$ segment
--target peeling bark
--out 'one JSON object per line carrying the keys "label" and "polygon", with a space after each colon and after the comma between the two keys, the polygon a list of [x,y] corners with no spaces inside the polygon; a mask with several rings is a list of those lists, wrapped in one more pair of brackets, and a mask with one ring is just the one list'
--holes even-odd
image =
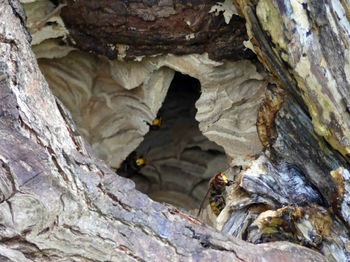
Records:
{"label": "peeling bark", "polygon": [[[349,162],[348,151],[349,116],[347,110],[346,100],[348,96],[349,31],[347,14],[349,9],[348,3],[318,1],[285,1],[261,0],[259,1],[235,1],[239,11],[246,19],[246,23],[252,47],[263,64],[275,77],[272,82],[277,82],[285,91],[268,89],[265,101],[259,113],[257,124],[259,136],[266,149],[263,154],[236,178],[237,186],[231,193],[228,207],[219,219],[224,231],[241,238],[255,243],[280,240],[286,240],[318,249],[331,261],[346,261],[350,258],[348,233],[349,227],[347,196]],[[273,105],[278,105],[278,111]],[[334,59],[339,56],[339,60]]]}
{"label": "peeling bark", "polygon": [[132,60],[138,57],[171,53],[177,55],[208,53],[210,58],[214,60],[252,58],[254,54],[243,46],[243,42],[246,37],[244,22],[239,16],[233,16],[227,22],[223,15],[214,13],[221,1],[181,1],[177,0],[163,1],[107,1],[67,1],[68,5],[62,11],[62,16],[76,45],[81,49],[86,51],[104,55],[111,59],[119,58],[125,60]]}
{"label": "peeling bark", "polygon": [[0,16],[2,20],[0,27],[0,113],[1,117],[0,148],[1,201],[0,206],[0,258],[4,261],[186,261],[302,261],[327,261],[324,257],[317,252],[295,245],[283,242],[278,242],[259,246],[243,242],[204,226],[196,219],[174,208],[151,201],[148,197],[135,190],[133,182],[116,175],[102,161],[95,158],[89,146],[76,130],[69,114],[51,93],[39,69],[27,38],[27,34],[13,4],[18,2],[5,0],[0,5]]}
{"label": "peeling bark", "polygon": [[332,2],[324,1],[305,1],[301,2],[293,0],[280,1],[270,0],[262,0],[253,2],[237,0],[236,4],[239,10],[246,20],[248,30],[248,34],[260,61],[280,80],[281,86],[285,87],[298,100],[302,99],[308,110],[312,119],[317,134],[324,137],[331,145],[347,158],[349,153],[350,126],[349,101],[350,94],[349,39],[350,34],[349,15],[349,3],[337,1]]}
{"label": "peeling bark", "polygon": [[[315,132],[310,118],[291,97],[284,96],[281,107],[275,116],[273,129],[274,133],[268,141],[268,147],[248,168],[236,177],[236,186],[230,194],[227,206],[221,218],[223,231],[245,240],[256,243],[285,240],[320,250],[331,261],[345,261],[349,258],[348,239],[349,230],[347,197],[344,193],[347,186],[349,165],[339,152],[335,151]],[[267,98],[276,97],[282,92],[275,89],[270,91]]]}

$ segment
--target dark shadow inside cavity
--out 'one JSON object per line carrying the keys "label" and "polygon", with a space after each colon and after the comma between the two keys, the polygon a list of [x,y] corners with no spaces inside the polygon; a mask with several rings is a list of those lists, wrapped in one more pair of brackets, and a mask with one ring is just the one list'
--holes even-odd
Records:
{"label": "dark shadow inside cavity", "polygon": [[[210,178],[227,167],[227,161],[223,148],[208,140],[199,130],[198,123],[195,119],[196,112],[195,103],[199,98],[201,90],[200,82],[195,78],[176,72],[165,99],[161,108],[158,113],[158,116],[162,117],[162,125],[160,129],[156,130],[151,130],[145,135],[144,140],[136,150],[132,153],[117,171],[118,174],[123,176],[128,177],[134,181],[138,190],[147,194],[153,199],[160,202],[166,202],[188,210],[198,208],[208,189],[208,182]],[[146,160],[146,164],[140,168],[135,165],[135,159],[141,156]]]}

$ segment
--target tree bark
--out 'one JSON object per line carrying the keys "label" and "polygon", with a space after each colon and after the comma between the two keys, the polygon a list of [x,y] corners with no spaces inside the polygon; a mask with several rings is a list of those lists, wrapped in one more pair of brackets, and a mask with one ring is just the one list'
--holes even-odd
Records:
{"label": "tree bark", "polygon": [[333,3],[326,1],[307,1],[300,3],[292,0],[284,1],[264,0],[253,3],[237,0],[236,4],[241,13],[246,19],[249,36],[260,61],[279,79],[281,85],[297,98],[302,97],[304,103],[307,107],[317,134],[324,137],[331,146],[348,158],[349,151],[349,119],[349,74],[349,36],[350,32],[349,23],[349,1],[337,1]]}
{"label": "tree bark", "polygon": [[51,93],[32,53],[20,5],[15,1],[4,0],[0,5],[0,101],[1,131],[0,140],[1,182],[0,225],[0,257],[2,261],[194,261],[288,261],[326,261],[325,257],[314,251],[285,242],[260,245],[246,243],[203,226],[200,221],[174,208],[154,202],[141,193],[135,190],[133,182],[115,175],[102,161],[93,156],[89,146],[79,134],[67,110]]}
{"label": "tree bark", "polygon": [[[77,48],[113,59],[136,60],[142,57],[169,53],[179,55],[207,52],[210,58],[221,62],[196,59],[207,62],[203,66],[183,60],[155,58],[138,69],[151,75],[161,68],[168,66],[161,74],[174,74],[169,68],[181,70],[198,78],[202,85],[202,99],[197,105],[201,131],[210,138],[223,145],[227,155],[241,157],[241,162],[231,160],[243,172],[233,175],[235,184],[226,201],[226,207],[216,220],[223,233],[207,227],[199,220],[173,207],[155,202],[136,190],[133,182],[117,175],[102,161],[95,157],[89,145],[80,134],[68,110],[51,92],[39,69],[30,45],[30,36],[25,28],[25,14],[17,0],[5,0],[0,5],[0,164],[0,261],[277,261],[346,261],[350,259],[349,239],[350,219],[349,199],[350,195],[349,142],[350,138],[349,97],[350,68],[349,35],[350,6],[347,1],[307,1],[285,0],[234,1],[240,16],[225,13],[218,15],[211,11],[214,4],[208,1],[67,1],[57,6],[62,7],[62,16],[69,30],[70,49]],[[257,132],[246,134],[246,129],[240,129],[242,123],[250,122],[243,116],[255,116],[261,97],[265,97],[256,117]],[[118,83],[130,91],[148,80]],[[96,57],[84,65],[95,74],[97,68],[105,74],[105,67],[95,67]],[[228,71],[236,81],[234,89],[225,82]],[[243,83],[249,82],[259,87],[249,94]],[[54,23],[42,18],[35,27],[50,26]],[[120,61],[107,61],[112,64],[129,71],[128,64],[123,68]],[[254,76],[250,77],[235,68],[242,66]],[[240,122],[230,117],[233,113],[241,114]],[[262,65],[272,73],[269,77],[263,74]],[[261,64],[257,63],[254,55],[245,46],[252,48]],[[219,7],[230,2],[216,1]],[[301,245],[320,251],[324,256]],[[237,151],[249,156],[246,160]],[[261,145],[255,145],[259,135]],[[251,62],[240,59],[251,59],[258,69]],[[236,60],[227,63],[223,59]],[[207,103],[213,110],[202,105]],[[247,159],[254,160],[247,165]]]}
{"label": "tree bark", "polygon": [[275,77],[276,81],[283,91],[270,84],[265,101],[259,113],[257,122],[258,132],[266,149],[265,154],[237,178],[240,183],[239,189],[244,191],[248,195],[242,196],[242,192],[238,190],[233,194],[239,198],[232,201],[233,214],[224,227],[224,231],[256,243],[283,239],[295,242],[302,241],[304,245],[316,247],[332,261],[349,261],[348,237],[349,233],[348,191],[349,167],[349,115],[348,110],[349,72],[349,3],[345,1],[330,2],[326,1],[277,1],[271,0],[249,1],[239,0],[234,2],[240,14],[245,17],[250,42],[260,61]]}
{"label": "tree bark", "polygon": [[246,37],[246,32],[243,19],[237,16],[233,17],[226,23],[224,16],[217,14],[212,2],[204,0],[194,1],[181,1],[177,0],[163,1],[92,1],[70,1],[62,11],[62,16],[76,44],[83,50],[104,55],[111,59],[120,58],[131,60],[141,56],[147,56],[171,53],[177,55],[181,55],[207,52],[212,60],[252,58],[254,55],[251,50],[244,47],[243,42]]}

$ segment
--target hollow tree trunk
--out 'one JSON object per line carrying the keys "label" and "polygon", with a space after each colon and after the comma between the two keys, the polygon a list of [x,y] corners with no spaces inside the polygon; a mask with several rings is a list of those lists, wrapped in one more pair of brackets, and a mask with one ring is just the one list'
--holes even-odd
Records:
{"label": "hollow tree trunk", "polygon": [[[195,218],[173,207],[154,202],[145,195],[135,190],[133,182],[118,176],[102,161],[95,157],[87,142],[80,135],[69,113],[60,101],[53,96],[38,66],[30,45],[30,37],[25,28],[25,16],[17,0],[6,0],[0,4],[0,130],[0,201],[0,258],[5,261],[248,261],[327,261],[320,253],[291,243],[279,242],[257,245],[245,242],[207,227]],[[326,38],[336,27],[328,28],[324,20],[317,20],[316,13],[321,10],[329,14],[332,6],[324,3],[309,6],[290,3],[294,10],[267,0],[248,7],[244,1],[236,1],[238,9],[247,21],[249,35],[260,60],[275,74],[276,78],[268,81],[265,98],[257,117],[258,134],[265,150],[235,178],[237,186],[230,195],[227,207],[219,218],[224,232],[255,243],[271,240],[289,240],[321,251],[329,258],[339,261],[349,255],[347,250],[349,221],[347,208],[348,186],[347,156],[348,108],[347,102],[349,65],[347,38]],[[241,44],[245,36],[238,38],[240,44],[223,55],[213,44],[207,44],[206,39],[225,42],[223,51],[243,32],[234,33],[232,38],[216,34],[215,30],[230,34],[233,24],[218,26],[215,16],[207,19],[208,7],[196,17],[192,13],[201,5],[185,6],[181,10],[189,9],[188,19],[195,17],[188,25],[202,25],[192,28],[191,43],[186,42],[187,28],[173,46],[173,36],[165,35],[162,43],[151,50],[148,42],[152,37],[152,31],[134,45],[130,39],[140,36],[138,30],[132,30],[126,35],[123,27],[113,35],[107,35],[115,25],[103,27],[107,31],[99,31],[100,26],[111,20],[108,15],[124,17],[128,15],[125,9],[136,12],[141,5],[155,10],[142,18],[137,12],[131,20],[144,31],[142,21],[162,21],[155,28],[161,31],[164,20],[153,15],[163,10],[164,17],[174,15],[168,0],[161,8],[150,0],[126,8],[120,0],[113,6],[110,1],[69,1],[64,16],[78,47],[113,58],[121,55],[128,60],[140,55],[152,55],[160,52],[182,54],[208,52],[212,59],[231,59],[254,58]],[[281,31],[288,37],[299,30],[290,29],[289,17],[301,9],[321,25],[318,36],[325,48],[330,41],[336,48],[320,49],[325,57],[317,56],[318,62],[306,60],[316,54],[311,49],[297,54],[313,75],[304,75],[305,71],[298,71],[297,59],[282,62],[283,56],[290,48],[293,38],[278,45],[281,49],[274,50],[270,47],[285,36],[273,35],[272,20],[261,26],[263,19],[275,19],[282,13],[286,26]],[[68,15],[78,7],[82,15],[88,15],[97,10],[103,19],[91,19]],[[338,15],[339,21],[344,21],[349,12],[348,4],[343,0],[344,16]],[[331,52],[342,52],[341,59],[335,62]],[[310,79],[324,83],[322,93]],[[90,32],[84,31],[86,21],[91,21]],[[127,52],[121,53],[120,45],[128,45]],[[323,115],[323,110],[329,110],[329,119]],[[320,66],[327,71],[323,74],[318,72]],[[271,40],[262,30],[270,31]],[[204,28],[210,28],[214,25],[214,30],[200,31]],[[174,1],[178,7],[184,1]],[[326,124],[332,131],[325,131]],[[277,85],[285,87],[283,92]],[[336,99],[331,97],[337,91]],[[200,49],[193,47],[197,43]]]}

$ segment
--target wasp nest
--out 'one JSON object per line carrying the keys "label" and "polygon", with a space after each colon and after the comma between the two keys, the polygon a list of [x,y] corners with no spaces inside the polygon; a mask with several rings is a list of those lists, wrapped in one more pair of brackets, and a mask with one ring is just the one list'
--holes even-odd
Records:
{"label": "wasp nest", "polygon": [[156,116],[164,100],[175,71],[191,76],[199,80],[201,85],[201,95],[196,103],[197,113],[195,117],[199,124],[199,128],[204,135],[224,148],[225,152],[232,160],[232,165],[244,165],[250,161],[255,154],[261,151],[262,147],[257,134],[255,122],[258,108],[264,94],[264,85],[262,76],[256,72],[255,66],[248,61],[242,61],[221,63],[213,62],[204,55],[192,55],[179,57],[171,55],[153,58],[145,58],[140,62],[127,62],[111,61],[79,52],[73,52],[63,58],[57,59],[40,59],[39,63],[50,84],[53,91],[65,104],[71,111],[80,129],[103,159],[112,167],[118,167],[130,152],[136,149],[149,129],[147,122],[151,123]]}
{"label": "wasp nest", "polygon": [[[72,113],[81,133],[87,138],[97,153],[111,167],[117,169],[130,153],[136,150],[150,129],[148,123],[152,123],[163,103],[176,71],[194,77],[198,82],[198,100],[192,98],[192,112],[188,112],[188,120],[179,109],[179,119],[168,133],[161,131],[152,133],[154,138],[137,153],[146,154],[145,158],[154,163],[144,168],[144,173],[156,179],[158,185],[173,185],[167,187],[166,192],[170,190],[172,195],[165,193],[162,187],[150,191],[157,200],[172,202],[169,197],[185,204],[186,208],[198,207],[198,203],[205,193],[207,182],[210,177],[227,168],[228,164],[223,153],[228,156],[232,165],[244,165],[252,159],[255,154],[261,151],[262,147],[258,137],[255,124],[258,108],[264,94],[264,83],[260,74],[256,72],[255,66],[248,61],[242,61],[221,63],[213,62],[204,55],[192,55],[179,57],[171,55],[153,58],[145,58],[139,62],[127,62],[113,61],[75,51],[62,58],[54,59],[39,59],[39,63],[54,93],[59,97]],[[195,184],[203,182],[197,194]],[[185,202],[180,199],[188,198],[188,194],[194,196]],[[164,131],[168,121],[164,118]],[[170,137],[172,145],[165,140]],[[174,192],[181,192],[182,198],[178,195]],[[190,90],[192,86],[182,86]],[[194,116],[199,123],[198,128]],[[200,147],[200,151],[192,147]],[[205,137],[214,142],[210,143]],[[163,159],[155,162],[159,158]]]}
{"label": "wasp nest", "polygon": [[[118,169],[126,158],[135,150],[146,158],[148,163],[142,170],[143,175],[135,178],[140,189],[159,201],[165,201],[191,209],[198,206],[208,187],[208,180],[218,172],[225,170],[229,166],[244,166],[262,150],[256,128],[256,117],[265,92],[264,76],[258,72],[254,64],[247,60],[216,62],[208,58],[207,53],[181,56],[167,55],[138,58],[139,61],[128,61],[108,60],[107,58],[78,51],[66,44],[67,32],[59,16],[59,6],[55,7],[51,2],[42,0],[25,4],[29,18],[28,24],[33,36],[33,49],[37,56],[39,64],[53,92],[71,112],[80,132],[90,143],[95,151],[111,168]],[[184,90],[180,91],[186,97],[178,98],[184,102],[174,106],[179,109],[187,103],[193,104],[184,111],[164,108],[164,125],[160,131],[149,133],[149,125],[156,117],[164,102],[176,72],[186,75],[195,80],[180,84]],[[177,113],[179,118],[172,122]],[[197,89],[193,94],[193,84]]]}

